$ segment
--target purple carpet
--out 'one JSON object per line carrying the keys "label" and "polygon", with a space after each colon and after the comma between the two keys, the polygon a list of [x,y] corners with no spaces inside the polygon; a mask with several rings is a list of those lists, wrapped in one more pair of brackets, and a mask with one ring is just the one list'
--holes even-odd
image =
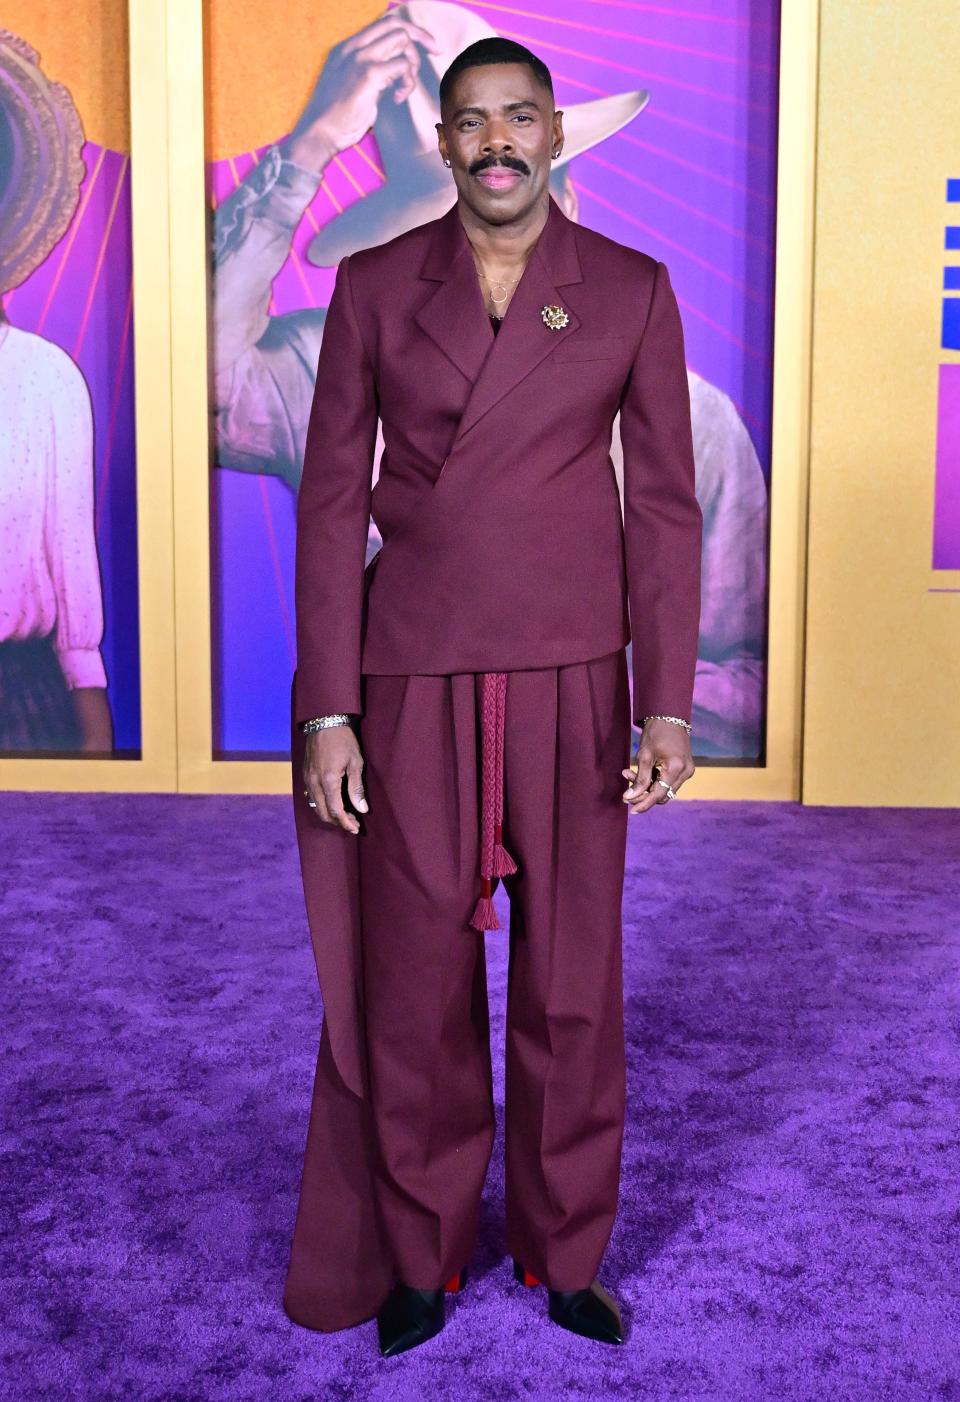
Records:
{"label": "purple carpet", "polygon": [[[502,1251],[500,1145],[495,1149],[471,1283],[450,1307],[446,1331],[411,1355],[382,1362],[372,1323],[338,1336],[311,1335],[288,1322],[279,1304],[295,1204],[320,1015],[287,799],[0,795],[4,1076],[0,1392],[4,1398],[261,1399],[609,1398],[673,1399],[960,1399],[960,1120],[960,812],[805,808],[789,804],[680,803],[631,820],[625,905],[630,1097],[620,1215],[602,1276],[623,1302],[628,1339],[620,1350],[574,1338],[546,1322],[544,1293],[515,1286]],[[502,1044],[503,936],[489,935],[495,1046]]]}

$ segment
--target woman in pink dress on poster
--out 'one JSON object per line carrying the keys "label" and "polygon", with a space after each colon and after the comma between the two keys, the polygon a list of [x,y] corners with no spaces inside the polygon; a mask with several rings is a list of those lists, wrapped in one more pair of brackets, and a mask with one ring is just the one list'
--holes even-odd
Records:
{"label": "woman in pink dress on poster", "polygon": [[[80,369],[59,345],[11,325],[0,303],[0,579],[0,753],[110,753],[113,742],[102,655],[103,605],[94,529],[93,423],[89,391]],[[46,80],[31,47],[8,31],[0,30],[0,294],[19,286],[42,263],[66,232],[76,211],[83,172],[81,122],[67,90]]]}

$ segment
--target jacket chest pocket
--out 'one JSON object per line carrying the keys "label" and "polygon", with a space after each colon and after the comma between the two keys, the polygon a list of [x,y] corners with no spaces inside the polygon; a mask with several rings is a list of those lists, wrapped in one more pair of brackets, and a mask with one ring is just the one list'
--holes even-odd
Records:
{"label": "jacket chest pocket", "polygon": [[625,358],[632,343],[631,337],[610,336],[585,338],[574,334],[558,346],[553,354],[553,359],[559,362],[604,360]]}

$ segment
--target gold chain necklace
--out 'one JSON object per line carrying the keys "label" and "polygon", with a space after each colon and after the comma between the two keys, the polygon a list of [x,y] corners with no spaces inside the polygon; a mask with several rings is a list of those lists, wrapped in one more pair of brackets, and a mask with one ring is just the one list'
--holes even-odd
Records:
{"label": "gold chain necklace", "polygon": [[[490,284],[490,296],[493,303],[498,306],[507,301],[509,295],[507,286],[515,286],[519,279],[491,279],[484,271],[478,271],[478,275]],[[502,295],[497,295],[498,289]]]}
{"label": "gold chain necklace", "polygon": [[[516,286],[521,279],[492,278],[483,270],[483,266],[476,249],[472,248],[476,269],[479,277],[486,281],[490,288],[490,298],[495,307],[499,307],[506,303],[510,295],[508,288]],[[534,244],[525,251],[524,262],[524,269],[533,250]],[[503,313],[495,314],[498,320],[503,318]]]}

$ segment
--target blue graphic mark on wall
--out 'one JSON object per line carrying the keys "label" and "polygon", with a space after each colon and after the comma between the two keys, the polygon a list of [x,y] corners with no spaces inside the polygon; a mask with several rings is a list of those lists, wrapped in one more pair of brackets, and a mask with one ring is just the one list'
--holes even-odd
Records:
{"label": "blue graphic mark on wall", "polygon": [[952,350],[960,350],[960,298],[943,298],[943,307],[941,343],[942,348]]}
{"label": "blue graphic mark on wall", "polygon": [[[941,348],[954,351],[960,350],[960,297],[942,297]],[[947,292],[960,291],[960,266],[948,266],[944,268],[943,283],[943,290]],[[944,246],[946,250],[960,249],[960,226],[947,224],[945,228],[945,241]],[[960,178],[946,178],[946,199],[948,203],[960,203]]]}

